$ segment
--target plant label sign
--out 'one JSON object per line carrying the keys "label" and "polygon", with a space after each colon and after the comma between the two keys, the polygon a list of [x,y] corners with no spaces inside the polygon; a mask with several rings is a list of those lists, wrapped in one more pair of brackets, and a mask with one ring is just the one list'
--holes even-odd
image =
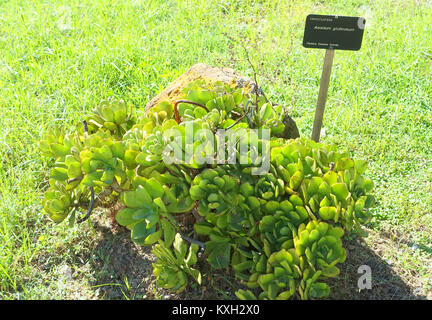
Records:
{"label": "plant label sign", "polygon": [[340,50],[359,50],[361,47],[365,24],[365,19],[361,17],[333,16],[334,15],[316,15],[312,14],[307,16],[303,41],[303,46],[307,48],[333,49]]}
{"label": "plant label sign", "polygon": [[361,48],[365,24],[365,19],[361,17],[352,17],[332,15],[319,15],[311,14],[306,17],[306,21],[303,42],[304,48],[313,48],[326,49],[316,109],[311,139],[318,142],[320,137],[323,117],[333,60],[335,50],[351,50],[356,51]]}

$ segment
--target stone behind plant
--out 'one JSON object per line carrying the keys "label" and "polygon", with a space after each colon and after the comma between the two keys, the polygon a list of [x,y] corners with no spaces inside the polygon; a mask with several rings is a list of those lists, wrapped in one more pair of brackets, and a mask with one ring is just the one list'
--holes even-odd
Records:
{"label": "stone behind plant", "polygon": [[[238,88],[246,88],[253,92],[255,92],[257,86],[251,79],[240,74],[236,71],[230,68],[214,67],[201,63],[199,63],[194,65],[187,71],[171,83],[160,93],[147,103],[145,110],[146,112],[154,106],[163,101],[167,101],[173,103],[177,100],[179,100],[182,95],[181,91],[190,83],[199,79],[205,80],[208,85],[219,81],[225,84]],[[290,139],[294,139],[300,136],[299,131],[295,122],[287,113],[284,119],[285,129],[283,134],[283,138]],[[258,88],[258,94],[263,95],[261,88]]]}

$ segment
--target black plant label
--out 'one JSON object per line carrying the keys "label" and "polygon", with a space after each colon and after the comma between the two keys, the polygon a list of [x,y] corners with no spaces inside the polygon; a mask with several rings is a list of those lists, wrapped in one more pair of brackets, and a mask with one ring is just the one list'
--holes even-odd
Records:
{"label": "black plant label", "polygon": [[366,19],[359,17],[354,17],[330,15],[321,15],[309,14],[306,19],[305,29],[303,41],[303,46],[307,48],[336,49],[334,50],[359,50],[361,47]]}

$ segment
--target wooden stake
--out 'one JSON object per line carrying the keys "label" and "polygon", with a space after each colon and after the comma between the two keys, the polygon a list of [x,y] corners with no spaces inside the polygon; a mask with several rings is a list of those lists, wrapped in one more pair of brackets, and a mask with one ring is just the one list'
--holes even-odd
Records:
{"label": "wooden stake", "polygon": [[327,96],[329,84],[330,77],[333,61],[334,53],[334,49],[326,49],[322,73],[320,82],[320,86],[313,127],[311,139],[317,142],[319,142],[320,135],[322,124],[323,117]]}

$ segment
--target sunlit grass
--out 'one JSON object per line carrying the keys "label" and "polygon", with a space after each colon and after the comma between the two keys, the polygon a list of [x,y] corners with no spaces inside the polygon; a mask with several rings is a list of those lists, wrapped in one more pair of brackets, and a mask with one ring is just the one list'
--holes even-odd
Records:
{"label": "sunlit grass", "polygon": [[[308,13],[364,16],[367,20],[363,46],[359,52],[336,52],[323,126],[327,135],[321,139],[349,149],[357,158],[367,159],[370,163],[368,174],[375,182],[378,205],[372,227],[377,230],[388,228],[402,230],[407,237],[427,247],[432,247],[431,213],[432,203],[432,10],[431,1],[197,1],[75,1],[50,3],[45,1],[10,1],[0,4],[0,170],[0,298],[67,298],[68,294],[50,285],[57,277],[55,265],[69,261],[78,252],[85,249],[95,236],[89,225],[69,229],[66,222],[55,227],[41,211],[41,196],[47,185],[46,173],[50,163],[39,155],[37,143],[43,134],[58,126],[73,127],[99,101],[110,96],[117,96],[140,108],[171,81],[197,62],[233,67],[247,76],[252,76],[252,71],[239,44],[232,44],[223,32],[239,39],[248,38],[252,40],[248,47],[253,61],[259,68],[259,81],[270,100],[289,105],[302,135],[310,137],[324,51],[301,47],[305,18]],[[422,258],[409,260],[410,269],[416,267],[423,278],[431,278],[431,269],[421,265],[425,258],[432,262],[431,254],[421,250]]]}

